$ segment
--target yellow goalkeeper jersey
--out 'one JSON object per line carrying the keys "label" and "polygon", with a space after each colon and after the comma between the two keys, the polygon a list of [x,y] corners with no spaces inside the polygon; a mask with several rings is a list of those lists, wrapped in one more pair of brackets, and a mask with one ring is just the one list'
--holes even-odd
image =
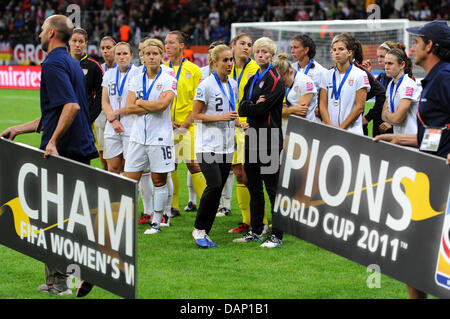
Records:
{"label": "yellow goalkeeper jersey", "polygon": [[181,123],[185,121],[192,110],[193,106],[194,95],[202,76],[200,68],[195,64],[184,58],[181,66],[173,66],[169,60],[163,64],[172,68],[174,70],[170,74],[177,79],[177,94],[173,102],[171,109],[171,118],[173,122]]}

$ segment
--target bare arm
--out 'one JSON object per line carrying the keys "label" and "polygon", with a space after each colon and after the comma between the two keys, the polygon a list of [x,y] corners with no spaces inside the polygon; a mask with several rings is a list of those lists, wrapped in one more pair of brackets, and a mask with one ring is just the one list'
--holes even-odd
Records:
{"label": "bare arm", "polygon": [[320,97],[320,112],[322,119],[323,123],[327,125],[332,126],[329,115],[328,108],[328,94],[326,90],[322,88],[321,90]]}
{"label": "bare arm", "polygon": [[208,122],[229,121],[237,119],[237,112],[235,111],[230,112],[222,114],[212,115],[207,115],[203,113],[206,105],[205,105],[204,101],[194,100],[193,109],[191,113],[192,115],[192,119],[197,121],[201,121],[206,123]]}
{"label": "bare arm", "polygon": [[174,92],[170,91],[164,91],[159,97],[157,100],[149,101],[140,99],[136,100],[136,105],[141,107],[145,109],[149,112],[161,112],[165,110],[172,102],[175,96]]}
{"label": "bare arm", "polygon": [[417,136],[416,134],[380,134],[382,135],[378,135],[372,140],[375,141],[380,141],[380,140],[400,145],[418,147]]}
{"label": "bare arm", "polygon": [[0,137],[2,137],[10,140],[14,140],[14,139],[17,135],[34,132],[37,130],[39,123],[41,118],[38,118],[34,120],[24,124],[11,127],[3,131],[0,135]]}
{"label": "bare arm", "polygon": [[[307,115],[308,109],[312,100],[313,96],[313,93],[307,93],[309,94],[304,94],[300,96],[299,102],[297,105],[289,107],[283,107],[283,115],[285,116],[290,114],[298,115],[299,116],[304,117]],[[285,115],[285,111],[287,114]]]}
{"label": "bare arm", "polygon": [[339,127],[339,128],[346,129],[353,123],[356,121],[359,116],[363,113],[366,99],[367,95],[367,91],[366,88],[360,88],[356,93],[355,102],[355,106],[344,121],[343,121]]}
{"label": "bare arm", "polygon": [[412,101],[409,99],[404,99],[406,98],[402,99],[401,98],[399,105],[397,109],[394,113],[391,113],[389,109],[386,101],[384,106],[383,109],[382,115],[382,119],[390,124],[401,124],[404,120],[409,109]]}
{"label": "bare arm", "polygon": [[46,147],[44,157],[46,157],[50,154],[54,154],[58,155],[57,149],[57,145],[59,140],[64,134],[70,126],[75,118],[80,109],[79,103],[68,103],[63,106],[63,109],[59,118],[57,126],[53,134]]}

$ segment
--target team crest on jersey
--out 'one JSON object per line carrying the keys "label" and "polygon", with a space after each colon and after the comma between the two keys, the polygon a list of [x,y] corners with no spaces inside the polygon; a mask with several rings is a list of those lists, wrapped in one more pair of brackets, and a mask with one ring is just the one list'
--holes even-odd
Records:
{"label": "team crest on jersey", "polygon": [[299,88],[299,87],[297,84],[294,88],[294,91],[297,92],[298,92]]}
{"label": "team crest on jersey", "polygon": [[348,84],[349,86],[353,86],[354,82],[354,80],[353,79],[349,79],[348,82]]}
{"label": "team crest on jersey", "polygon": [[84,67],[82,70],[85,76],[88,72],[88,69],[84,69]]}
{"label": "team crest on jersey", "polygon": [[161,90],[162,89],[162,85],[160,82],[156,87],[157,90]]}
{"label": "team crest on jersey", "polygon": [[264,84],[264,81],[261,81],[259,85],[259,88],[262,88]]}
{"label": "team crest on jersey", "polygon": [[191,73],[185,73],[186,78],[189,79],[191,77]]}

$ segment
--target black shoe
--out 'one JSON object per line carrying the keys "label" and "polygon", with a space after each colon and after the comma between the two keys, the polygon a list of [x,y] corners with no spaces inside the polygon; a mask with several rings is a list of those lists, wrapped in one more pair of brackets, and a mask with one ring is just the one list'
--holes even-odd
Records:
{"label": "black shoe", "polygon": [[94,286],[94,285],[88,282],[83,280],[79,288],[77,288],[76,295],[78,297],[83,297],[90,293],[90,292]]}
{"label": "black shoe", "polygon": [[179,209],[177,209],[172,207],[171,210],[171,216],[169,217],[176,217],[181,216]]}
{"label": "black shoe", "polygon": [[189,201],[187,205],[184,209],[185,212],[192,212],[197,211],[197,205],[191,201]]}

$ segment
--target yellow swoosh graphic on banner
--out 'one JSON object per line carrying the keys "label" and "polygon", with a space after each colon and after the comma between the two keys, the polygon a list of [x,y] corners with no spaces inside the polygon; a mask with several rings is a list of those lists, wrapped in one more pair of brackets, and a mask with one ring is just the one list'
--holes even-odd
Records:
{"label": "yellow swoosh graphic on banner", "polygon": [[408,197],[412,207],[412,214],[411,219],[415,221],[419,221],[434,217],[438,215],[443,213],[443,211],[436,211],[432,208],[429,200],[430,190],[430,183],[427,175],[418,171],[414,182],[408,178],[403,178],[401,181],[405,188],[405,193],[407,197]]}
{"label": "yellow swoosh graphic on banner", "polygon": [[[412,214],[411,219],[415,221],[419,221],[431,218],[444,213],[444,211],[436,211],[432,208],[429,200],[430,190],[430,183],[427,175],[421,172],[418,172],[414,182],[408,178],[403,178],[401,182],[405,188],[405,193],[409,200],[411,204],[412,208]],[[310,201],[310,206],[319,206],[326,203],[322,200]],[[354,194],[354,191],[346,193],[346,196],[350,196]],[[387,183],[392,182],[392,178],[385,181]],[[374,187],[378,186],[378,183],[376,183],[371,186]],[[362,191],[364,191],[368,188],[363,186]]]}
{"label": "yellow swoosh graphic on banner", "polygon": [[[5,208],[6,206],[10,207],[11,210],[13,214],[15,231],[20,238],[21,228],[20,230],[21,224],[21,222],[26,222],[24,223],[30,224],[29,216],[25,213],[20,203],[20,201],[18,197],[17,197],[2,205],[0,208],[0,215],[4,214]],[[27,232],[24,232],[23,237],[28,237]]]}

